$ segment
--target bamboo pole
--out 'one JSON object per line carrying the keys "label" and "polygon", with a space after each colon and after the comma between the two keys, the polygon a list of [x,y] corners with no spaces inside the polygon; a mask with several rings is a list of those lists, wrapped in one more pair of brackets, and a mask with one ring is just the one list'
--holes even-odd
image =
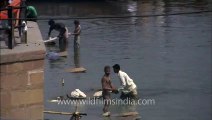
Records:
{"label": "bamboo pole", "polygon": [[53,114],[68,115],[73,115],[74,113],[67,112],[63,112],[53,111],[43,111],[44,113]]}

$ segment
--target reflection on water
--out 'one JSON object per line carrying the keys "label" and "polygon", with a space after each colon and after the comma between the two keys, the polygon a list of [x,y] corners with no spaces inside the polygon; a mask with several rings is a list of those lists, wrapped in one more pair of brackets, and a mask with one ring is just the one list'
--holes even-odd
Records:
{"label": "reflection on water", "polygon": [[80,47],[76,46],[74,46],[74,63],[76,68],[80,67]]}
{"label": "reflection on water", "polygon": [[[181,119],[192,120],[207,120],[211,119],[211,71],[211,42],[212,38],[211,31],[212,30],[211,13],[196,14],[172,16],[142,17],[131,17],[123,19],[119,18],[115,19],[80,19],[82,29],[80,50],[73,47],[73,38],[69,37],[68,53],[68,57],[52,63],[46,60],[45,79],[45,101],[61,95],[61,90],[60,81],[63,77],[65,81],[64,90],[67,93],[77,88],[86,92],[92,89],[96,89],[101,87],[100,82],[102,75],[102,68],[106,65],[112,65],[117,63],[121,64],[123,70],[127,72],[134,80],[138,87],[139,96],[142,98],[151,98],[156,100],[156,106],[110,106],[111,113],[118,113],[129,110],[137,110],[143,119],[164,120],[177,120]],[[37,7],[40,17],[46,18],[54,16],[57,17],[72,17],[77,16],[81,17],[102,16],[113,16],[165,14],[180,12],[186,12],[206,10],[212,10],[212,4],[210,0],[187,0],[186,2],[181,0],[149,0],[133,1],[129,0],[119,1],[97,1],[93,2],[89,1],[77,2],[39,2],[34,1],[30,3]],[[83,120],[96,120],[103,119],[101,116],[103,105],[92,106],[86,105],[82,105],[79,110],[88,114]],[[68,105],[61,105],[45,102],[45,109],[59,111],[74,111],[74,106]],[[64,69],[78,66],[82,66],[87,69],[87,73],[80,74],[65,73]],[[48,27],[47,26],[47,21],[38,21],[43,37],[47,36]],[[70,119],[66,116],[52,115],[45,114],[45,118],[54,120],[59,119]],[[74,29],[72,18],[67,20],[57,20],[64,23],[70,30]],[[117,77],[113,73],[111,77],[114,85],[118,87],[120,85]],[[48,50],[57,48],[46,47]],[[119,96],[113,95],[114,99]],[[112,118],[111,119],[116,120],[119,118]]]}

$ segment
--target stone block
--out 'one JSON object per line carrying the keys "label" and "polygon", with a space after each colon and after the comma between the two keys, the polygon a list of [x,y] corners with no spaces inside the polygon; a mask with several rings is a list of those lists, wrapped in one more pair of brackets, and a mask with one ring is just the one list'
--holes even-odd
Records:
{"label": "stone block", "polygon": [[23,66],[25,71],[28,71],[36,69],[42,69],[44,66],[44,60],[33,60],[35,61],[31,61],[23,62]]}
{"label": "stone block", "polygon": [[20,120],[43,120],[43,105],[29,105],[31,106],[18,107],[10,109],[10,113],[8,114],[11,116],[6,118],[17,120],[15,119]]}
{"label": "stone block", "polygon": [[14,120],[18,119],[16,120],[30,120],[30,118],[28,114],[28,110],[27,107],[16,107],[18,108],[14,108],[10,109],[10,114],[9,112],[10,117],[7,118],[9,119],[13,119]]}
{"label": "stone block", "polygon": [[43,70],[44,66],[44,60],[37,60],[33,62],[33,65],[34,69],[41,69],[42,68]]}
{"label": "stone block", "polygon": [[2,75],[1,78],[0,83],[1,81],[0,88],[3,90],[22,90],[26,89],[28,80],[28,77],[26,72],[20,72],[18,73],[10,74]]}
{"label": "stone block", "polygon": [[7,73],[16,73],[21,71],[25,69],[23,69],[23,64],[21,63],[10,63],[12,64],[8,64],[7,67]]}
{"label": "stone block", "polygon": [[17,61],[22,61],[35,60],[44,59],[45,55],[45,50],[44,50],[40,49],[42,50],[37,50],[23,53],[19,54],[16,54],[16,58],[18,58]]}
{"label": "stone block", "polygon": [[43,103],[43,96],[44,98],[43,93],[43,89],[33,89],[31,90],[27,90],[26,93],[27,99],[26,104],[38,104]]}
{"label": "stone block", "polygon": [[39,70],[28,71],[28,84],[31,89],[42,88],[43,88],[44,76],[44,71],[41,69],[37,69]]}
{"label": "stone block", "polygon": [[11,91],[11,103],[12,107],[22,106],[27,104],[27,101],[26,90],[18,90],[14,91]]}
{"label": "stone block", "polygon": [[10,112],[9,108],[1,108],[0,113],[1,118],[4,118],[9,120],[9,118],[11,115],[10,116]]}
{"label": "stone block", "polygon": [[27,71],[36,69],[40,69],[44,67],[44,60],[36,60],[32,61],[28,61],[13,63],[5,64],[1,64],[1,70],[0,68],[1,72],[0,70],[1,75],[6,74],[17,73],[23,71]]}
{"label": "stone block", "polygon": [[44,77],[43,72],[37,72],[39,73],[34,73],[30,75],[30,78],[31,84],[38,84],[43,83],[43,81]]}
{"label": "stone block", "polygon": [[36,61],[25,61],[24,63],[23,61],[23,65],[24,71],[26,71],[33,70],[34,68],[33,63]]}
{"label": "stone block", "polygon": [[5,64],[1,64],[0,67],[0,71],[1,75],[5,73],[6,73],[7,69],[7,65]]}
{"label": "stone block", "polygon": [[9,108],[11,107],[11,96],[9,92],[5,91],[1,91],[0,94],[1,98],[0,96],[0,102],[1,110],[5,109],[4,110],[4,111]]}
{"label": "stone block", "polygon": [[43,120],[43,112],[41,112],[45,110],[44,109],[43,105],[32,105],[34,106],[30,106],[29,109],[29,113],[30,117],[29,115],[30,120]]}
{"label": "stone block", "polygon": [[12,91],[11,94],[11,103],[12,107],[16,107],[21,106],[33,104],[39,104],[43,103],[43,89],[34,89],[30,90],[20,90]]}

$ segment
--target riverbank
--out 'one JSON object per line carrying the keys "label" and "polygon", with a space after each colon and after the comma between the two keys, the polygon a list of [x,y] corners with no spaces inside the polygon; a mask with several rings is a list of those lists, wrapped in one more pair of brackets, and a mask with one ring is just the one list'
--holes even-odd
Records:
{"label": "riverbank", "polygon": [[13,49],[8,49],[5,43],[5,38],[1,40],[1,51],[0,55],[1,59],[0,61],[1,69],[0,75],[1,75],[0,83],[0,87],[1,91],[0,92],[1,104],[0,113],[1,111],[0,118],[3,119],[19,119],[28,120],[28,119],[32,120],[43,119],[43,97],[44,71],[43,73],[44,65],[45,51],[46,51],[41,34],[40,30],[36,22],[28,22],[27,40],[27,44],[22,44],[18,35],[18,31],[16,29],[14,34],[16,45]]}

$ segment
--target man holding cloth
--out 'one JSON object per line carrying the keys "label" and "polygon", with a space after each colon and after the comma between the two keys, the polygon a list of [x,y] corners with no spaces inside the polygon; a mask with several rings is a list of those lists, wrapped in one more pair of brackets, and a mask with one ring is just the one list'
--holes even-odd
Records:
{"label": "man holding cloth", "polygon": [[120,98],[123,99],[129,98],[136,99],[137,97],[137,87],[133,80],[127,75],[128,74],[124,72],[120,69],[120,65],[119,64],[115,64],[113,67],[114,73],[117,73],[119,78],[120,78],[121,86],[121,87],[117,90],[122,91]]}

